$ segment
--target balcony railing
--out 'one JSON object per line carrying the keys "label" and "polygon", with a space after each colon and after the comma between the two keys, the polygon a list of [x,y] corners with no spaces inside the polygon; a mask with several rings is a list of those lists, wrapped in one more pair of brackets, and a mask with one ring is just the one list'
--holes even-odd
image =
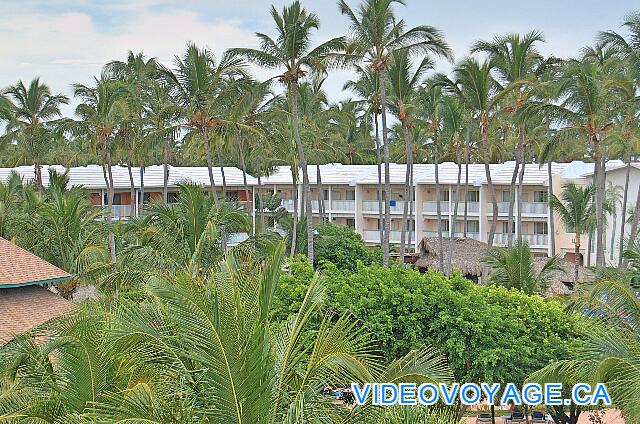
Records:
{"label": "balcony railing", "polygon": [[544,202],[523,202],[522,205],[522,214],[541,215],[548,215],[548,203]]}
{"label": "balcony railing", "polygon": [[[380,230],[364,230],[363,232],[364,238],[363,236],[364,241],[372,243],[380,243]],[[399,243],[401,239],[401,231],[397,230],[392,230],[390,233],[390,242]],[[415,243],[415,233],[416,232],[412,231],[411,236],[411,244]],[[408,235],[405,231],[405,237]]]}
{"label": "balcony railing", "polygon": [[294,204],[295,200],[293,199],[282,199],[281,202],[281,206],[285,209],[290,212],[294,211]]}
{"label": "balcony railing", "polygon": [[[379,212],[379,207],[377,199],[372,201],[363,201],[362,204],[363,212]],[[393,213],[402,213],[404,206],[404,201],[394,201],[395,205],[391,205],[390,211]],[[383,203],[383,212],[384,210],[384,201]],[[415,209],[414,212],[415,214]]]}
{"label": "balcony railing", "polygon": [[[432,214],[436,214],[437,212],[437,208],[438,202],[436,201],[425,201],[427,202],[423,202],[423,212],[425,213]],[[441,213],[448,213],[449,211],[449,202],[447,201],[439,201],[440,205]]]}
{"label": "balcony railing", "polygon": [[[131,208],[131,205],[112,205],[111,212],[112,210],[111,214],[113,219],[128,219],[134,215],[134,214]],[[109,206],[105,206],[106,209]]]}
{"label": "balcony railing", "polygon": [[[430,230],[424,230],[423,232],[423,236],[425,237],[432,238],[436,238],[439,236],[439,232],[438,231]],[[447,230],[443,230],[442,233],[442,237],[448,238],[449,236],[449,231]]]}
{"label": "balcony railing", "polygon": [[[466,232],[466,238],[468,238],[476,240],[480,240],[480,233],[476,232]],[[461,238],[465,236],[465,233],[461,232],[455,232],[454,234],[454,238]]]}
{"label": "balcony railing", "polygon": [[[539,215],[546,216],[548,213],[548,203],[544,202],[522,202],[522,214],[527,215]],[[498,202],[498,212],[500,215],[504,215],[508,214],[509,210],[509,202]],[[487,203],[487,214],[492,215],[493,211],[493,207],[491,203]],[[517,212],[517,203],[513,203],[513,210],[514,216]]]}
{"label": "balcony railing", "polygon": [[228,245],[236,245],[248,239],[249,237],[248,233],[244,232],[240,233],[232,233],[228,235],[228,239],[227,241]]}
{"label": "balcony railing", "polygon": [[[522,234],[520,237],[527,242],[530,246],[535,247],[544,247],[548,246],[548,234]],[[508,233],[496,233],[494,236],[494,245],[499,246],[508,246]],[[513,238],[515,242],[516,236],[514,233]]]}
{"label": "balcony railing", "polygon": [[331,203],[331,210],[333,211],[337,211],[354,212],[355,210],[355,200],[332,200]]}

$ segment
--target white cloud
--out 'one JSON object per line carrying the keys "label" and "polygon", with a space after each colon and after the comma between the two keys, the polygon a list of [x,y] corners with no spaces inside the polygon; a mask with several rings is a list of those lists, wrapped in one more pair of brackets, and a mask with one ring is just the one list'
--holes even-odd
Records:
{"label": "white cloud", "polygon": [[208,47],[218,56],[229,46],[254,44],[252,33],[242,29],[235,22],[206,23],[199,19],[197,14],[192,12],[164,13],[154,13],[137,10],[142,12],[128,15],[128,22],[117,30],[101,31],[88,15],[81,13],[66,13],[49,15],[25,13],[0,21],[0,46],[0,55],[3,59],[0,69],[0,86],[6,86],[20,79],[29,80],[38,75],[56,91],[70,93],[70,85],[77,82],[90,82],[93,75],[98,75],[104,63],[116,59],[124,59],[128,50],[143,51],[149,57],[156,57],[163,63],[170,64],[174,56],[184,50],[187,42],[192,41],[199,45]]}

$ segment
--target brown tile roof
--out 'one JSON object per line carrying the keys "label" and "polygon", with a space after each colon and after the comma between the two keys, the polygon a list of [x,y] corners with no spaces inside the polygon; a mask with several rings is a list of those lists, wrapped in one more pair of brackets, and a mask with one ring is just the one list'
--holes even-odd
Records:
{"label": "brown tile roof", "polygon": [[13,337],[26,331],[53,318],[60,316],[72,308],[72,303],[44,288],[36,285],[14,288],[6,288],[0,290],[0,346],[5,343]]}
{"label": "brown tile roof", "polygon": [[69,274],[62,270],[52,265],[35,255],[0,237],[0,289],[9,286],[17,286],[29,284],[33,284],[50,280],[69,278]]}

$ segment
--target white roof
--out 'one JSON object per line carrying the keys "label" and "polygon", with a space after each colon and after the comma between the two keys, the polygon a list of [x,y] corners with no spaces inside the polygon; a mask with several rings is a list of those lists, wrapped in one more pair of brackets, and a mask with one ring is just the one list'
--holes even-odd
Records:
{"label": "white roof", "polygon": [[[72,167],[68,169],[69,186],[81,186],[85,188],[97,190],[106,188],[102,165],[89,165],[81,167]],[[199,184],[206,187],[210,185],[207,167],[170,167],[168,186],[174,187],[180,183],[188,183]],[[163,165],[153,165],[145,168],[144,179],[146,189],[163,188]],[[130,188],[130,179],[127,167],[114,165],[112,171],[114,186],[115,190],[125,190]],[[33,166],[19,166],[14,168],[0,168],[0,181],[6,181],[14,170],[27,183],[35,178]],[[230,187],[243,186],[242,170],[234,167],[224,167],[226,184]],[[48,174],[49,167],[54,168],[58,173],[62,173],[67,169],[60,165],[42,165],[43,185],[47,187],[49,183]],[[135,188],[140,188],[140,167],[133,167],[132,171]],[[222,174],[219,167],[213,168],[214,181],[218,186],[222,186]],[[257,184],[257,179],[247,174],[247,184],[251,186]]]}
{"label": "white roof", "polygon": [[[320,165],[320,172],[323,184],[332,185],[354,185],[356,181],[372,173],[376,175],[377,182],[377,165],[347,165],[339,164],[330,164]],[[293,180],[290,166],[276,166],[272,174],[261,177],[261,181],[263,185],[289,185],[293,184]],[[317,165],[308,165],[309,181],[311,185],[317,184]],[[302,183],[302,173],[300,168],[298,175],[299,183]]]}
{"label": "white roof", "polygon": [[[389,166],[389,172],[390,184],[404,184],[406,179],[406,164],[401,164],[391,163]],[[433,172],[434,164],[414,164],[413,171],[413,177],[414,183],[428,174]],[[373,171],[363,176],[356,181],[357,184],[378,184],[378,179],[377,170],[375,167]],[[385,176],[384,165],[383,165],[381,179],[384,184],[385,180]]]}
{"label": "white roof", "polygon": [[[621,160],[612,160],[607,162],[605,166],[607,172],[615,171],[626,167],[626,164]],[[579,176],[584,177],[593,175],[594,171],[594,164],[589,162],[589,167]],[[631,163],[632,167],[640,169],[640,163],[636,162]]]}
{"label": "white roof", "polygon": [[[191,178],[196,183],[206,187],[210,187],[210,180],[207,167],[173,167],[171,168]],[[234,167],[223,167],[226,185],[230,187],[244,186],[242,169]],[[219,167],[212,168],[214,181],[217,187],[221,187],[223,183],[222,173]],[[257,179],[247,173],[247,184],[250,186],[257,184]]]}
{"label": "white roof", "polygon": [[[458,165],[452,162],[443,162],[438,167],[438,179],[440,184],[449,185],[457,184],[458,172]],[[484,164],[469,164],[469,184],[475,184],[478,180],[485,175],[485,171]],[[435,167],[431,167],[431,171],[416,179],[416,184],[435,184]],[[466,168],[464,164],[461,165],[461,184],[464,184],[466,180]],[[490,164],[490,170],[492,171],[502,165]]]}
{"label": "white roof", "polygon": [[[548,172],[546,164],[532,163],[526,163],[523,178],[523,185],[547,185],[548,181]],[[508,161],[494,169],[491,170],[491,175],[492,183],[496,185],[511,185],[513,174],[515,167],[515,161]],[[554,163],[552,165],[552,175],[555,175],[561,172],[570,165],[566,163]],[[486,175],[483,174],[479,181],[482,185],[487,184]]]}

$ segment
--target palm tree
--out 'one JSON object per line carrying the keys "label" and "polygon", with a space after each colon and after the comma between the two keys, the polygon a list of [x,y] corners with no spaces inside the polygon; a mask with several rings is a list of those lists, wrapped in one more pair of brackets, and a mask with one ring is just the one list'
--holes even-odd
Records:
{"label": "palm tree", "polygon": [[[414,193],[413,188],[413,142],[410,137],[409,128],[413,126],[413,111],[415,104],[417,89],[425,72],[433,67],[431,60],[426,56],[412,71],[408,49],[394,51],[388,70],[388,76],[391,94],[392,109],[400,121],[405,145],[406,164],[404,198],[400,251],[400,259],[404,261],[405,247],[405,231],[409,234],[407,242],[411,245],[411,237]],[[437,137],[436,131],[433,137]]]}
{"label": "palm tree", "polygon": [[595,207],[596,265],[604,265],[604,209],[603,211],[605,173],[604,166],[606,159],[603,155],[602,146],[605,135],[614,125],[612,104],[617,96],[614,80],[619,77],[614,76],[618,70],[619,61],[615,56],[615,51],[597,46],[593,49],[586,49],[581,60],[570,60],[566,62],[562,81],[563,89],[560,96],[565,99],[561,107],[560,118],[564,126],[560,131],[561,135],[573,139],[581,135],[586,137],[593,153],[594,167]]}
{"label": "palm tree", "polygon": [[240,55],[252,62],[269,69],[284,69],[283,73],[278,76],[279,81],[287,86],[293,120],[292,125],[303,178],[303,195],[305,199],[305,210],[307,217],[307,247],[309,263],[313,263],[313,234],[312,205],[306,157],[300,133],[298,102],[299,102],[299,81],[310,72],[316,72],[325,66],[328,59],[335,58],[337,53],[345,49],[344,37],[334,38],[315,47],[311,48],[311,37],[313,30],[319,29],[319,20],[316,14],[307,12],[297,0],[289,6],[285,6],[280,14],[272,5],[271,14],[276,26],[277,37],[275,40],[264,33],[255,33],[260,41],[260,49],[237,48],[230,51],[234,55]]}
{"label": "palm tree", "polygon": [[61,94],[52,94],[50,88],[36,77],[30,83],[28,87],[21,81],[7,88],[4,93],[12,102],[12,118],[8,124],[5,137],[17,142],[25,147],[26,158],[34,165],[34,176],[39,192],[43,189],[42,180],[41,165],[46,153],[50,147],[51,135],[49,124],[56,118],[61,116],[60,106],[68,103],[69,98]]}
{"label": "palm tree", "polygon": [[[179,129],[180,108],[177,104],[165,85],[158,81],[154,81],[145,96],[143,117],[144,115],[145,139],[144,144],[149,144],[153,146],[161,145],[163,170],[163,203],[168,203],[168,195],[169,163],[175,154],[175,137]],[[144,203],[144,191],[141,190],[141,203]]]}
{"label": "palm tree", "polygon": [[637,296],[637,288],[631,287],[626,281],[606,278],[587,285],[582,293],[581,299],[577,300],[577,306],[582,310],[590,312],[588,318],[588,330],[572,359],[558,361],[533,374],[529,380],[540,383],[567,380],[583,382],[594,385],[598,383],[606,384],[607,390],[627,421],[636,423],[640,418],[637,406],[640,402],[640,374],[638,364],[640,356],[640,335],[637,324],[640,319],[640,301]]}
{"label": "palm tree", "polygon": [[493,63],[489,61],[480,62],[473,58],[467,58],[454,68],[454,82],[445,82],[461,99],[466,108],[470,110],[476,118],[481,140],[481,146],[487,183],[493,214],[490,229],[487,240],[488,245],[492,247],[497,225],[498,211],[497,199],[490,172],[491,152],[489,141],[489,132],[492,116],[502,97],[507,93],[492,76]]}
{"label": "palm tree", "polygon": [[144,198],[144,182],[145,156],[142,134],[143,112],[146,88],[150,85],[152,78],[158,74],[157,62],[154,57],[146,60],[142,52],[136,54],[129,50],[126,61],[111,61],[105,65],[105,72],[112,77],[121,81],[129,87],[127,98],[127,103],[130,115],[127,124],[119,131],[124,142],[127,153],[127,168],[129,173],[131,198],[130,203],[133,212],[136,207],[135,186],[132,171],[134,164],[134,154],[137,153],[140,165],[140,181],[142,202]]}
{"label": "palm tree", "polygon": [[566,231],[575,233],[574,249],[574,284],[578,282],[578,272],[581,261],[580,259],[581,235],[589,233],[589,229],[592,224],[594,211],[593,196],[595,189],[593,185],[585,187],[581,187],[573,183],[563,184],[563,191],[561,195],[562,201],[554,195],[549,200],[550,206],[560,217],[566,227]]}
{"label": "palm tree", "polygon": [[0,398],[11,401],[0,403],[0,420],[17,418],[42,422],[141,422],[197,424],[202,422],[251,423],[311,422],[321,419],[352,423],[382,422],[383,409],[366,406],[351,408],[339,407],[323,399],[321,392],[328,385],[343,382],[390,381],[449,382],[450,373],[442,357],[430,348],[413,351],[384,368],[372,348],[371,339],[361,324],[348,314],[340,316],[322,310],[327,290],[318,274],[312,278],[298,312],[282,323],[270,322],[270,311],[281,270],[282,243],[270,246],[268,256],[245,247],[231,250],[202,279],[184,275],[157,278],[147,286],[143,302],[133,302],[122,299],[105,306],[91,305],[48,325],[39,335],[47,334],[52,337],[49,343],[36,343],[34,338],[21,336],[0,349]]}
{"label": "palm tree", "polygon": [[552,257],[546,261],[542,267],[538,270],[535,263],[534,258],[529,245],[526,240],[518,238],[513,246],[505,248],[495,247],[488,251],[482,258],[482,262],[491,268],[489,279],[492,283],[509,288],[515,288],[523,291],[528,294],[542,294],[548,287],[555,271],[563,271],[562,261],[559,256]]}
{"label": "palm tree", "polygon": [[72,275],[72,279],[59,285],[58,288],[64,297],[69,297],[80,281],[91,282],[98,274],[106,272],[110,266],[109,251],[105,243],[108,232],[103,220],[98,220],[105,214],[102,210],[94,208],[89,201],[87,194],[81,187],[67,187],[69,183],[67,174],[58,175],[53,168],[49,168],[49,186],[44,194],[45,199],[33,213],[29,214],[29,218],[21,220],[17,226],[19,233],[17,237],[18,243],[49,262]]}
{"label": "palm tree", "polygon": [[194,44],[189,44],[183,56],[175,58],[175,69],[171,71],[161,67],[161,72],[171,91],[171,94],[182,108],[182,113],[186,121],[185,125],[202,138],[204,146],[210,183],[210,194],[217,206],[219,202],[213,175],[213,162],[210,141],[211,133],[220,126],[226,124],[226,118],[220,109],[225,104],[232,100],[224,97],[230,94],[226,90],[229,78],[238,75],[244,75],[242,62],[225,55],[218,64],[209,50],[199,48]]}
{"label": "palm tree", "polygon": [[371,116],[374,123],[374,129],[377,171],[378,180],[377,185],[378,216],[380,239],[381,245],[385,238],[384,233],[385,229],[384,220],[383,194],[382,173],[382,157],[380,149],[379,118],[382,112],[382,107],[380,98],[379,81],[377,74],[367,67],[355,66],[355,72],[359,76],[358,80],[351,80],[344,84],[343,89],[349,89],[354,92],[366,102],[367,106],[364,118],[365,122],[369,121],[366,117]]}
{"label": "palm tree", "polygon": [[0,181],[0,238],[11,239],[15,233],[15,224],[19,219],[21,211],[21,193],[23,186],[20,176],[16,173],[12,173],[6,182]]}
{"label": "palm tree", "polygon": [[[525,104],[531,95],[532,89],[537,81],[536,72],[543,60],[536,48],[535,44],[544,41],[542,34],[536,30],[521,36],[517,34],[511,34],[495,37],[492,42],[480,41],[473,44],[472,52],[484,52],[489,56],[493,64],[493,68],[505,89],[512,92],[511,105],[508,106],[508,112],[517,113]],[[521,204],[522,200],[522,183],[525,165],[525,150],[527,146],[526,123],[526,114],[520,113],[516,122],[518,137],[518,142],[516,148],[516,165],[513,172],[513,181],[518,173],[517,194],[509,198],[509,229],[512,225],[514,201],[518,202],[517,208],[516,231],[518,235],[522,234]],[[509,230],[509,240],[513,232]]]}
{"label": "palm tree", "polygon": [[[103,176],[107,190],[107,220],[111,224],[112,218],[114,191],[114,185],[112,169],[112,153],[117,132],[126,108],[125,99],[127,88],[117,81],[105,75],[98,78],[94,78],[95,86],[89,86],[78,84],[74,85],[74,96],[80,99],[81,103],[76,108],[76,115],[80,118],[76,120],[66,119],[60,121],[59,130],[77,136],[86,137],[92,142],[97,158],[103,169]],[[109,246],[112,264],[116,264],[116,253],[115,236],[112,230],[109,235]]]}
{"label": "palm tree", "polygon": [[406,50],[409,55],[420,52],[427,54],[434,54],[451,60],[452,53],[443,36],[437,29],[431,26],[423,25],[407,29],[404,20],[397,20],[393,8],[393,3],[405,4],[401,0],[363,0],[355,13],[345,0],[339,0],[338,4],[342,14],[348,17],[350,25],[350,36],[348,40],[348,57],[352,60],[363,60],[367,65],[378,77],[378,85],[381,109],[380,114],[382,121],[382,141],[384,150],[385,178],[385,206],[384,237],[382,241],[384,265],[388,265],[389,261],[390,209],[391,190],[389,170],[390,156],[387,128],[387,115],[386,110],[387,104],[385,74],[392,60],[391,56],[394,51],[400,49]]}
{"label": "palm tree", "polygon": [[213,204],[211,197],[205,194],[199,185],[179,185],[178,202],[173,204],[151,204],[146,209],[146,213],[140,218],[129,223],[131,232],[136,235],[133,243],[122,251],[121,257],[125,264],[130,264],[130,268],[140,270],[155,270],[172,275],[186,269],[194,277],[206,274],[224,254],[224,248],[228,234],[248,228],[249,223],[246,213],[228,202],[222,202],[218,205]]}
{"label": "palm tree", "polygon": [[438,235],[438,243],[439,271],[447,273],[444,264],[444,254],[442,228],[442,214],[440,202],[440,193],[439,166],[441,154],[444,150],[442,136],[444,115],[445,111],[443,86],[435,79],[426,82],[420,93],[420,100],[418,103],[420,117],[430,138],[432,145],[435,180],[436,204]]}

